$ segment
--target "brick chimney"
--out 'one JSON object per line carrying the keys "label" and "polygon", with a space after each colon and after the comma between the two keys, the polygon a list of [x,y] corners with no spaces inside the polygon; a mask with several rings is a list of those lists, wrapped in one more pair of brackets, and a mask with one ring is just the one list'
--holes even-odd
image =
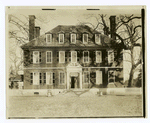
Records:
{"label": "brick chimney", "polygon": [[34,32],[35,30],[34,35],[35,33],[34,38],[36,38],[40,36],[40,29],[42,28],[38,27],[35,27],[35,28]]}
{"label": "brick chimney", "polygon": [[110,16],[109,20],[110,18],[110,28],[111,34],[111,38],[115,40],[116,38],[115,34],[113,33],[116,33],[116,16]]}
{"label": "brick chimney", "polygon": [[35,21],[36,17],[33,15],[29,15],[29,40],[30,42],[33,38],[34,40],[35,28]]}

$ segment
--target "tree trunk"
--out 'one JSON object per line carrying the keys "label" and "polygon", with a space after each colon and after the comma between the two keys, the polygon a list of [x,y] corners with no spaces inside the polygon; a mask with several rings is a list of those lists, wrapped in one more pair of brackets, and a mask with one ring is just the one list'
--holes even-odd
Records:
{"label": "tree trunk", "polygon": [[132,87],[133,78],[134,70],[132,67],[129,75],[131,76],[129,76],[128,87]]}

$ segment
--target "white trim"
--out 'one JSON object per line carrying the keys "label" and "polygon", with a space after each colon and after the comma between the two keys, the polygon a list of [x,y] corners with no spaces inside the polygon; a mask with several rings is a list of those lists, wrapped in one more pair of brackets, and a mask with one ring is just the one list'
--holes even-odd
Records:
{"label": "white trim", "polygon": [[[71,42],[72,44],[76,44],[76,34],[72,33],[71,36]],[[75,35],[75,42],[72,42],[72,35]]]}
{"label": "white trim", "polygon": [[[64,34],[59,34],[59,44],[64,44]],[[63,42],[60,42],[60,36],[63,35]]]}
{"label": "white trim", "polygon": [[[72,63],[76,63],[77,61],[77,51],[71,51],[71,61]],[[75,52],[76,52],[76,61],[74,62],[72,62],[72,53]]]}
{"label": "white trim", "polygon": [[[39,61],[39,51],[33,51],[33,64],[37,64],[41,63]],[[34,52],[38,52],[38,62],[36,63],[34,61]]]}
{"label": "white trim", "polygon": [[[90,72],[88,71],[83,71],[83,83],[86,84],[90,84]],[[85,83],[84,78],[84,73],[88,73],[89,77],[89,82],[87,83]]]}
{"label": "white trim", "polygon": [[[59,73],[59,83],[60,85],[64,85],[65,83],[65,72],[61,71]],[[60,83],[60,73],[64,73],[64,83]]]}
{"label": "white trim", "polygon": [[[101,44],[100,34],[98,33],[96,34],[95,35],[95,43],[100,44]],[[97,43],[96,40],[96,35],[99,35],[99,41]]]}
{"label": "white trim", "polygon": [[[65,51],[59,51],[59,63],[65,63]],[[60,62],[60,52],[64,52],[64,62]]]}
{"label": "white trim", "polygon": [[[47,34],[46,35],[46,43],[52,43],[52,34]],[[47,37],[49,35],[50,35],[50,42],[48,42]]]}
{"label": "white trim", "polygon": [[116,72],[115,70],[109,70],[108,73],[108,85],[109,83],[109,72],[114,72],[114,79],[113,77],[114,81],[113,84],[115,82],[115,78]]}
{"label": "white trim", "polygon": [[[89,51],[83,51],[83,63],[90,63],[89,62]],[[84,60],[84,52],[88,52],[88,61],[86,62]]]}
{"label": "white trim", "polygon": [[[88,42],[88,34],[83,34],[83,44],[87,44]],[[87,35],[87,42],[84,42],[84,36]]]}
{"label": "white trim", "polygon": [[[46,81],[46,85],[53,85],[53,72],[46,72]],[[52,81],[51,84],[48,82],[47,83],[48,75],[47,74],[50,73],[51,81]],[[51,77],[51,75],[52,75],[52,76]]]}
{"label": "white trim", "polygon": [[[114,61],[114,50],[109,50],[108,53],[108,63],[113,63]],[[110,61],[111,59],[109,55],[109,52],[112,52],[113,54],[113,62]]]}
{"label": "white trim", "polygon": [[[52,63],[52,57],[53,59],[52,55],[52,51],[46,51],[46,63]],[[51,52],[51,62],[47,62],[47,53],[50,52]]]}
{"label": "white trim", "polygon": [[[96,51],[96,63],[103,63],[102,62],[102,52],[100,51]],[[100,52],[100,57],[101,61],[99,62],[97,60],[97,52]]]}

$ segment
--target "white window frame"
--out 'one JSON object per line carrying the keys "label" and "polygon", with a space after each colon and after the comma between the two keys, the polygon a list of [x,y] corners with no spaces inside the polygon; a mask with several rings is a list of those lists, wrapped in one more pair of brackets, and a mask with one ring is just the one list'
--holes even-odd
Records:
{"label": "white window frame", "polygon": [[[83,34],[83,44],[87,44],[88,42],[88,34]],[[84,36],[87,35],[87,42],[84,42]]]}
{"label": "white window frame", "polygon": [[[83,51],[83,63],[90,63],[89,62],[89,51]],[[86,62],[84,60],[84,53],[87,52],[88,52],[88,61]]]}
{"label": "white window frame", "polygon": [[[53,72],[47,72],[46,73],[46,85],[53,85]],[[50,75],[51,79],[52,82],[50,83],[47,82],[48,74],[49,73],[51,76]]]}
{"label": "white window frame", "polygon": [[[64,85],[65,83],[65,72],[61,71],[60,73],[59,71],[59,83],[60,85]],[[64,83],[60,83],[60,74],[63,73],[64,75]]]}
{"label": "white window frame", "polygon": [[[114,72],[114,78],[113,78],[114,80],[113,84],[115,82],[115,78],[116,72],[115,70],[109,70],[108,73],[108,83],[110,83],[109,80],[110,80],[109,77],[109,72]],[[111,83],[112,83],[112,82],[111,81]]]}
{"label": "white window frame", "polygon": [[[46,35],[46,43],[52,43],[52,34],[47,34]],[[48,42],[47,37],[49,35],[50,35],[50,42]]]}
{"label": "white window frame", "polygon": [[[39,85],[39,72],[34,72],[33,73],[33,85]],[[38,77],[36,78],[38,79],[36,83],[34,83],[35,79],[35,75],[34,74],[37,73]]]}
{"label": "white window frame", "polygon": [[[33,64],[37,64],[41,63],[39,61],[39,51],[33,51]],[[34,61],[34,53],[37,52],[38,52],[38,62],[36,63]]]}
{"label": "white window frame", "polygon": [[[59,34],[59,44],[64,44],[64,34]],[[63,35],[63,42],[60,42],[60,36]]]}
{"label": "white window frame", "polygon": [[[65,63],[65,51],[59,51],[59,63]],[[60,56],[61,58],[60,52],[64,52],[64,62],[60,62]]]}
{"label": "white window frame", "polygon": [[[95,35],[95,43],[100,44],[101,44],[100,34],[98,33],[96,34]],[[99,41],[97,43],[96,39],[96,35],[99,35]]]}
{"label": "white window frame", "polygon": [[[108,53],[108,62],[109,64],[114,62],[114,50],[109,50]],[[113,54],[113,62],[110,62],[109,57],[109,52],[112,52]]]}
{"label": "white window frame", "polygon": [[[90,84],[90,72],[88,71],[84,71],[83,73],[83,80],[84,84],[86,84]],[[84,77],[85,74],[84,73],[88,73],[89,77],[89,82],[87,83],[85,83],[85,80],[84,82],[85,78],[84,79],[85,75]]]}
{"label": "white window frame", "polygon": [[[73,63],[76,63],[77,62],[77,51],[72,51],[71,52],[71,62]],[[76,61],[74,62],[73,62],[72,57],[73,59],[72,54],[74,52],[76,52]]]}
{"label": "white window frame", "polygon": [[[96,51],[96,63],[102,63],[102,52],[100,51]],[[100,52],[100,55],[101,59],[100,57],[101,61],[98,62],[97,58],[98,60],[97,55],[98,52]]]}
{"label": "white window frame", "polygon": [[[52,63],[52,57],[53,59],[52,51],[46,51],[46,63]],[[47,62],[47,53],[50,52],[51,54],[51,62]]]}
{"label": "white window frame", "polygon": [[[71,34],[71,42],[72,44],[76,44],[76,34]],[[75,42],[72,42],[72,35],[75,35]]]}

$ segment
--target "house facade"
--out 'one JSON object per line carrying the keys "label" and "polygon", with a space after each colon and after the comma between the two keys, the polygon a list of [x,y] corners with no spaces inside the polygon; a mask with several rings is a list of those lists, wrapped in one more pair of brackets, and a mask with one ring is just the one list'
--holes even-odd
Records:
{"label": "house facade", "polygon": [[[40,27],[35,27],[35,19],[36,19],[34,15],[29,15],[29,42],[20,47],[24,50],[24,89],[79,89],[94,88],[117,87],[122,86],[118,83],[123,83],[123,68],[122,55],[118,55],[115,49],[112,45],[113,43],[114,37],[112,34],[110,39],[110,37],[95,30],[94,30],[88,26],[84,25],[59,25],[51,30],[40,36]],[[115,16],[110,16],[111,28],[114,28],[115,24]]]}

